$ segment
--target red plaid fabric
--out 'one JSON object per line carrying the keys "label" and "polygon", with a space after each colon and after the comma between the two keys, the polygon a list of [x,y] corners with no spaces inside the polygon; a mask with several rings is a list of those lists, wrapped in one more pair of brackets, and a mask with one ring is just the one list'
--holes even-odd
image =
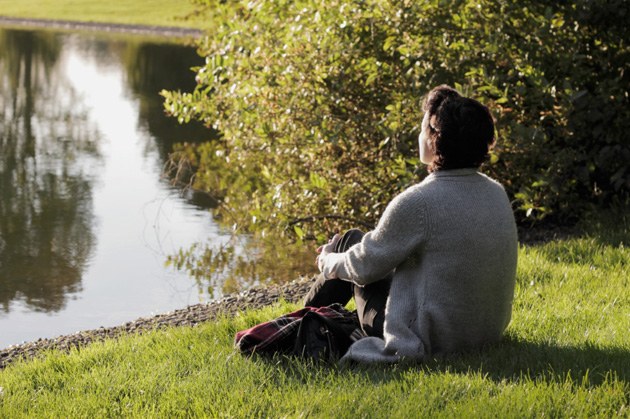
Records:
{"label": "red plaid fabric", "polygon": [[355,313],[349,311],[339,304],[334,304],[330,306],[316,308],[312,307],[306,307],[291,313],[282,316],[273,320],[262,323],[245,330],[237,332],[235,338],[235,345],[237,349],[244,353],[265,353],[270,354],[279,352],[284,353],[293,351],[295,339],[302,319],[307,312],[315,312],[322,316],[333,320],[337,319],[341,321],[356,321],[357,325],[357,329],[351,335],[352,340],[356,340],[362,336]]}

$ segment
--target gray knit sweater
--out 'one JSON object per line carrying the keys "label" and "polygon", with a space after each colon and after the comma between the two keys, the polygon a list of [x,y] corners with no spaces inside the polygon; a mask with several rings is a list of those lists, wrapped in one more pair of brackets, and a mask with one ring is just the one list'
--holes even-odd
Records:
{"label": "gray knit sweater", "polygon": [[393,362],[403,358],[422,359],[433,354],[463,350],[499,340],[510,320],[514,290],[517,259],[517,234],[513,213],[505,191],[500,184],[472,168],[434,172],[423,181],[400,194],[388,205],[376,228],[365,235],[362,241],[343,253],[330,253],[325,256],[323,272],[328,277],[335,276],[363,285],[379,280],[394,269],[394,275],[385,312],[384,339],[368,337],[355,342],[343,359],[364,362]]}

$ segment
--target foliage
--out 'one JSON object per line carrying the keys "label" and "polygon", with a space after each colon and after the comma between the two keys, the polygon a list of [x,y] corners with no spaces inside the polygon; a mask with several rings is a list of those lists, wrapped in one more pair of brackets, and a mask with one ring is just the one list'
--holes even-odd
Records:
{"label": "foliage", "polygon": [[176,269],[185,271],[196,280],[199,286],[204,286],[213,299],[221,298],[226,294],[234,293],[256,285],[274,283],[287,283],[303,276],[314,275],[316,270],[314,249],[301,245],[295,246],[271,236],[265,238],[239,235],[234,235],[230,241],[218,247],[213,241],[196,243],[188,249],[181,249],[175,254],[169,255],[166,263]]}
{"label": "foliage", "polygon": [[[221,140],[199,146],[182,145],[173,156],[181,165],[190,165],[196,177],[193,185],[223,200],[216,216],[244,231],[325,241],[332,232],[358,226],[369,229],[377,221],[389,199],[427,173],[418,163],[416,139],[420,128],[422,95],[443,82],[489,105],[497,121],[498,143],[483,170],[504,184],[521,222],[536,222],[544,218],[559,222],[574,222],[590,208],[606,206],[630,194],[630,146],[627,133],[630,129],[628,19],[630,3],[622,1],[584,0],[569,2],[499,0],[419,1],[336,0],[232,1],[196,0],[213,10],[216,29],[199,43],[199,51],[207,60],[197,71],[197,87],[192,93],[164,92],[166,109],[183,123],[195,118],[222,132]],[[204,257],[192,254],[190,261]]]}
{"label": "foliage", "polygon": [[269,360],[243,357],[233,352],[234,332],[293,310],[298,306],[283,303],[257,312],[246,311],[237,316],[203,324],[122,337],[76,350],[68,355],[56,352],[37,360],[15,364],[0,372],[0,417],[166,416],[257,417],[420,417],[628,417],[630,402],[630,344],[628,340],[630,295],[626,292],[630,275],[630,250],[628,246],[628,229],[623,236],[594,235],[520,249],[513,319],[504,342],[483,351],[430,360],[420,365],[388,365],[365,367],[318,366],[293,359],[277,358]]}
{"label": "foliage", "polygon": [[[293,227],[299,238],[312,233],[322,240],[324,232],[354,224],[325,217],[333,213],[372,225],[393,195],[419,178],[416,141],[421,113],[420,98],[433,86],[446,82],[489,105],[497,119],[499,143],[486,170],[505,184],[522,218],[539,218],[551,214],[563,220],[577,217],[588,203],[604,204],[630,190],[630,146],[626,138],[630,122],[628,91],[628,3],[596,1],[561,2],[535,1],[364,1],[330,0],[323,5],[315,0],[232,2],[197,1],[215,6],[216,20],[222,24],[199,44],[200,53],[206,57],[206,65],[197,70],[197,89],[190,93],[164,92],[167,110],[183,121],[198,119],[222,132],[222,141],[178,154],[192,159],[198,169],[196,185],[224,197],[231,210],[247,209],[247,217],[238,221],[250,227],[257,225]],[[290,223],[307,215],[328,223]]]}

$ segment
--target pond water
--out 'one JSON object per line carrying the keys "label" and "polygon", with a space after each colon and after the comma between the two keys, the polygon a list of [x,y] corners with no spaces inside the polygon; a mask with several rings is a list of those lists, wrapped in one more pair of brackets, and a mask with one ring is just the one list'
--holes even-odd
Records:
{"label": "pond water", "polygon": [[189,68],[202,63],[192,47],[151,39],[103,35],[0,29],[0,348],[26,341],[115,324],[209,300],[212,296],[202,284],[164,265],[167,256],[200,240],[221,244],[230,239],[213,221],[208,209],[183,198],[162,176],[162,168],[174,142],[209,140],[213,134],[203,127],[181,126],[163,114],[160,89],[192,90],[195,77]]}

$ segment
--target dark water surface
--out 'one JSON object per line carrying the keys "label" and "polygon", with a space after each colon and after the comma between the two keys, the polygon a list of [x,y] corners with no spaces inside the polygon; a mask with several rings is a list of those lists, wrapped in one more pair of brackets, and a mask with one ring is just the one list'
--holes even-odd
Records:
{"label": "dark water surface", "polygon": [[133,37],[107,37],[95,35],[0,29],[0,347],[43,337],[51,337],[80,330],[118,324],[140,317],[209,300],[208,292],[185,275],[164,266],[166,256],[197,241],[210,239],[219,244],[229,239],[213,222],[208,211],[185,200],[161,176],[163,164],[174,142],[208,139],[212,134],[200,127],[182,126],[164,116],[159,92],[162,88],[192,90],[195,77],[189,68],[202,63],[192,47]]}

